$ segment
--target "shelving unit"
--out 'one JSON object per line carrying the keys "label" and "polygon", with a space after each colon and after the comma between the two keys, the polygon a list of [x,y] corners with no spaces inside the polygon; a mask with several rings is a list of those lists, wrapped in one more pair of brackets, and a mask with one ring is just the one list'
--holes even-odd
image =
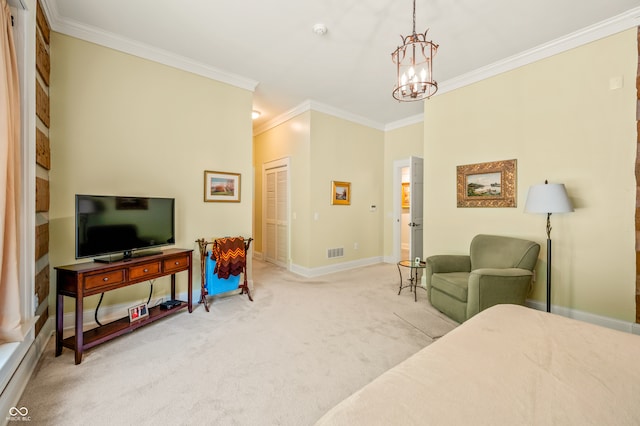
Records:
{"label": "shelving unit", "polygon": [[[81,364],[83,351],[166,317],[174,314],[186,308],[192,313],[192,250],[182,249],[169,249],[153,255],[123,260],[108,264],[95,262],[90,262],[56,267],[57,279],[56,323],[56,356],[61,355],[63,346],[75,350],[75,364]],[[117,320],[83,332],[83,298],[165,276],[171,275],[171,298],[175,300],[175,274],[186,270],[188,274],[188,300],[169,310],[163,310],[158,306],[150,308],[148,317],[132,322],[126,317]],[[75,299],[75,334],[63,340],[64,295]]]}

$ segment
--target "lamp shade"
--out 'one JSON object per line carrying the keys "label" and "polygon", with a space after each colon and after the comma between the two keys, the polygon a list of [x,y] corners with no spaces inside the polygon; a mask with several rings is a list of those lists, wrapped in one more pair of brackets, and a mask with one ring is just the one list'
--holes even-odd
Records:
{"label": "lamp shade", "polygon": [[574,210],[565,188],[564,184],[552,184],[546,183],[544,184],[534,185],[529,188],[528,194],[525,206],[525,212],[534,213],[562,213],[573,212]]}

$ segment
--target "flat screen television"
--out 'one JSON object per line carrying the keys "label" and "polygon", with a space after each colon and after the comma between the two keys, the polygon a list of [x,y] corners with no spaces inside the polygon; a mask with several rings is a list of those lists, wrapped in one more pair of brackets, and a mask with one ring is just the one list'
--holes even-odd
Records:
{"label": "flat screen television", "polygon": [[[175,200],[170,198],[126,196],[90,195],[76,195],[75,197],[75,239],[76,259],[94,257],[96,261],[108,262],[155,253],[144,250],[175,244]],[[109,256],[106,258],[98,258],[101,256]]]}

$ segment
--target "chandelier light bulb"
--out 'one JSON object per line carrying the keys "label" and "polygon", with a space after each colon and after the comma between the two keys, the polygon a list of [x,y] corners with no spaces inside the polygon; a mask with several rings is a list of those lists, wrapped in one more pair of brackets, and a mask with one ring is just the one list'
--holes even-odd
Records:
{"label": "chandelier light bulb", "polygon": [[402,40],[402,44],[391,54],[392,60],[396,65],[397,79],[392,94],[395,99],[402,102],[407,101],[417,101],[429,98],[437,92],[438,88],[438,84],[433,78],[432,66],[433,62],[433,57],[437,51],[438,45],[426,39],[428,30],[423,33],[418,34],[415,30],[415,21],[416,13],[414,0],[413,3],[413,30],[411,34],[407,36],[401,36]]}

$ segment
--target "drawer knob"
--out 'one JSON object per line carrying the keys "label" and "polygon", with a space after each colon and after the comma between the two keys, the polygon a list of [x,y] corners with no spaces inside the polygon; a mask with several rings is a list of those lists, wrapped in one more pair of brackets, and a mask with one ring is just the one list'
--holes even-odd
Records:
{"label": "drawer knob", "polygon": [[103,280],[105,282],[107,282],[109,278],[108,277],[104,277]]}
{"label": "drawer knob", "polygon": [[175,261],[174,263],[175,265],[179,265],[181,263],[179,261]]}
{"label": "drawer knob", "polygon": [[149,271],[146,267],[143,271],[144,273],[145,271],[145,273]]}

